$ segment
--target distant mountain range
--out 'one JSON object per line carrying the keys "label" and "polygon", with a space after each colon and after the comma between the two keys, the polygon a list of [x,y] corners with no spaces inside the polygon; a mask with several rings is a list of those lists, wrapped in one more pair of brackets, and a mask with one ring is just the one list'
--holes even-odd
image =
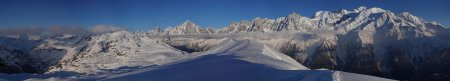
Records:
{"label": "distant mountain range", "polygon": [[423,28],[440,30],[444,30],[446,28],[436,22],[428,22],[407,12],[396,14],[387,10],[384,10],[380,8],[375,8],[360,7],[352,10],[347,10],[343,9],[334,11],[320,11],[315,13],[314,17],[311,18],[302,16],[296,13],[292,13],[285,17],[281,17],[276,19],[260,18],[258,17],[251,21],[247,20],[243,20],[239,22],[235,22],[226,27],[221,29],[203,28],[199,27],[194,23],[188,20],[178,26],[174,28],[170,27],[166,29],[162,30],[158,28],[158,30],[165,33],[162,34],[182,34],[205,33],[228,33],[251,32],[265,32],[288,31],[305,31],[321,29],[329,30],[333,30],[339,33],[345,34],[353,30],[360,30],[368,27],[372,27],[379,28],[383,26],[392,25],[405,26],[417,28]]}
{"label": "distant mountain range", "polygon": [[203,28],[188,20],[180,25],[173,28],[171,27],[164,29],[157,28],[151,31],[141,32],[136,32],[122,31],[122,29],[113,29],[118,31],[102,33],[77,34],[60,32],[53,34],[44,33],[28,34],[22,34],[16,35],[12,34],[0,36],[0,72],[5,73],[47,73],[61,71],[71,71],[83,74],[91,74],[98,75],[104,73],[123,73],[128,71],[120,67],[148,67],[154,65],[160,65],[174,61],[179,58],[189,58],[188,52],[185,49],[204,51],[211,49],[220,44],[225,40],[244,39],[252,39],[248,41],[257,41],[292,58],[301,64],[311,69],[319,69],[323,68],[377,76],[402,80],[445,80],[450,79],[450,33],[449,29],[435,22],[428,22],[407,12],[398,14],[379,8],[372,8],[361,7],[351,10],[321,11],[317,12],[312,18],[302,16],[296,13],[275,19],[259,18],[237,22],[221,29]]}

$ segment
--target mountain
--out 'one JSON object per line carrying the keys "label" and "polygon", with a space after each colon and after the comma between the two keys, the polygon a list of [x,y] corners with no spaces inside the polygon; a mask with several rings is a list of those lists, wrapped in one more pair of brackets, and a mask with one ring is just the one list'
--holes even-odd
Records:
{"label": "mountain", "polygon": [[[336,71],[324,70],[311,70],[307,68],[288,56],[276,51],[256,40],[250,39],[219,38],[215,39],[192,39],[191,36],[182,37],[160,41],[153,39],[148,39],[152,36],[146,36],[146,32],[134,32],[120,31],[99,35],[95,35],[85,41],[80,43],[82,45],[75,45],[73,49],[78,49],[77,53],[67,53],[58,64],[49,68],[49,72],[42,74],[4,74],[0,73],[0,80],[92,80],[105,80],[112,81],[135,80],[184,80],[188,81],[207,80],[223,81],[236,80],[240,81],[255,80],[277,80],[284,81],[309,80],[325,81],[338,80],[357,80],[390,81],[392,80],[376,77]],[[180,45],[193,43],[197,43],[201,47],[206,47],[209,49],[202,52],[194,52],[189,54],[171,47],[177,45],[168,45],[163,42],[173,42],[171,44],[176,44]]]}
{"label": "mountain", "polygon": [[201,28],[194,23],[188,20],[185,21],[185,22],[180,25],[175,27],[176,28],[172,28],[170,27],[164,30],[164,34],[173,35],[179,35],[188,34],[203,33],[214,33],[214,30],[210,29],[211,28],[205,29]]}
{"label": "mountain", "polygon": [[385,24],[395,23],[400,24],[403,26],[426,27],[432,27],[440,29],[444,28],[440,25],[432,22],[427,22],[407,12],[399,14],[395,14],[389,11],[374,7],[374,8],[359,7],[359,8],[352,10],[347,10],[343,9],[334,11],[322,11],[316,12],[312,18],[305,17],[300,15],[296,13],[293,13],[288,16],[275,19],[261,18],[256,18],[252,21],[244,20],[240,22],[236,22],[228,26],[221,30],[217,30],[220,32],[230,33],[243,32],[263,32],[286,31],[304,31],[320,29],[333,30],[340,33],[346,33],[356,28],[363,28],[368,27],[365,25],[372,25],[375,27],[380,27]]}
{"label": "mountain", "polygon": [[[441,62],[449,60],[446,56],[449,48],[448,29],[441,25],[435,22],[428,22],[407,12],[397,14],[380,8],[375,8],[360,7],[352,10],[347,10],[343,9],[334,11],[319,11],[311,18],[302,16],[296,13],[293,13],[285,17],[281,17],[276,19],[260,18],[256,18],[251,21],[245,20],[239,22],[235,22],[228,26],[215,31],[219,33],[268,32],[292,31],[296,32],[321,31],[333,32],[336,34],[327,37],[320,42],[315,42],[314,45],[305,46],[287,45],[289,49],[284,48],[277,49],[286,53],[308,67],[313,68],[325,68],[372,75],[387,77],[404,80],[406,79],[410,80],[423,78],[426,77],[430,78],[435,77],[447,77],[442,75],[448,75],[450,65]],[[299,48],[307,48],[312,50],[297,49]]]}
{"label": "mountain", "polygon": [[[215,47],[200,54],[205,54],[200,57],[194,58],[188,61],[166,66],[161,66],[161,69],[147,68],[132,72],[106,78],[101,80],[115,81],[130,80],[150,80],[177,81],[181,80],[188,81],[203,81],[207,80],[222,81],[256,81],[260,80],[269,81],[320,81],[343,80],[362,80],[385,81],[390,81],[392,80],[376,77],[356,74],[336,71],[324,70],[310,70],[289,57],[266,46],[257,41],[250,39],[220,39],[223,41]],[[195,72],[195,74],[191,73]]]}
{"label": "mountain", "polygon": [[46,72],[45,70],[49,67],[54,65],[64,56],[61,56],[72,50],[67,50],[71,45],[75,45],[79,41],[83,40],[82,38],[87,36],[78,34],[78,35],[66,34],[58,33],[56,34],[42,33],[39,34],[17,35],[9,35],[0,37],[0,48],[2,48],[0,52],[2,56],[0,56],[1,65],[0,68],[7,68],[5,69],[1,69],[6,71],[6,73],[30,72],[31,73],[41,73]]}
{"label": "mountain", "polygon": [[[269,77],[263,79],[272,80],[351,80],[362,76],[344,73],[340,71],[369,75],[399,80],[446,80],[450,78],[450,59],[449,55],[450,45],[449,30],[436,22],[429,22],[406,12],[397,14],[380,8],[372,8],[360,7],[352,10],[320,11],[310,18],[293,12],[288,16],[275,19],[263,18],[256,18],[250,21],[246,20],[235,22],[224,28],[216,30],[209,28],[202,28],[188,20],[174,28],[158,29],[146,32],[133,32],[117,29],[117,31],[101,33],[77,34],[60,32],[55,34],[32,32],[35,34],[0,35],[0,73],[39,73],[43,75],[27,75],[1,74],[0,78],[9,79],[18,79],[9,77],[25,76],[19,79],[24,80],[44,76],[48,77],[39,79],[53,79],[60,73],[71,76],[56,78],[64,80],[76,78],[82,80],[123,80],[132,77],[142,80],[148,75],[156,75],[147,78],[162,80],[176,80],[168,76],[172,75],[190,80],[197,80],[191,78],[205,76],[206,78],[217,77],[212,75],[221,75],[228,74],[229,78],[219,78],[214,80],[256,80],[261,77]],[[163,78],[155,77],[160,74],[168,75]],[[238,75],[237,72],[246,72],[246,75]],[[314,69],[328,69],[330,70],[318,71]],[[388,80],[376,78],[368,80]],[[206,67],[215,68],[213,72]],[[277,76],[268,76],[271,74],[277,74]],[[317,75],[327,75],[321,78]],[[198,72],[198,76],[191,74]],[[313,76],[309,78],[305,76]]]}

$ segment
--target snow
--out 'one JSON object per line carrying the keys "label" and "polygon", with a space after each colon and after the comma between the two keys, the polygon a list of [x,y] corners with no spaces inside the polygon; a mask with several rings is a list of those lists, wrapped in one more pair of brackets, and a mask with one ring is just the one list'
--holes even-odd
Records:
{"label": "snow", "polygon": [[[426,67],[421,65],[432,57],[441,56],[433,53],[445,53],[450,45],[448,37],[448,30],[434,22],[428,22],[409,13],[396,14],[380,8],[370,8],[362,7],[353,10],[329,11],[320,11],[312,18],[304,17],[294,12],[288,16],[275,19],[263,18],[256,18],[250,21],[246,20],[234,23],[220,30],[203,29],[189,20],[174,28],[168,28],[163,31],[141,32],[120,31],[82,36],[76,35],[68,35],[42,36],[19,36],[11,35],[0,38],[0,54],[0,61],[4,61],[7,66],[23,69],[22,64],[31,64],[40,71],[46,74],[0,74],[0,78],[11,80],[116,80],[132,79],[161,80],[388,80],[375,77],[328,70],[311,70],[305,67],[315,63],[314,59],[319,58],[319,61],[332,61],[331,66],[342,68],[347,64],[365,70],[363,66],[372,64],[377,66],[376,70],[382,72],[390,72],[393,67],[383,62],[391,62],[391,57],[399,61],[405,61],[412,64],[416,67]],[[197,48],[200,52],[189,53],[175,48],[176,45]],[[317,53],[334,56],[326,57],[318,57]],[[61,73],[72,72],[63,77],[56,76]],[[374,60],[381,64],[364,62],[368,60]],[[398,51],[407,55],[401,56],[395,56]],[[323,49],[324,53],[320,53],[319,49]],[[23,60],[29,57],[33,60]],[[18,55],[23,53],[25,57]],[[404,59],[395,57],[406,57]],[[18,75],[20,79],[16,79]]]}
{"label": "snow", "polygon": [[174,28],[172,28],[170,27],[164,30],[165,33],[163,34],[172,35],[180,35],[191,34],[206,33],[214,33],[214,32],[211,28],[205,29],[201,28],[197,25],[189,20],[186,20],[185,22],[178,26]]}
{"label": "snow", "polygon": [[[292,59],[269,48],[264,46],[256,41],[248,40],[250,39],[236,40],[232,39],[223,46],[215,49],[226,49],[220,51],[223,53],[208,54],[186,61],[179,63],[147,68],[131,72],[113,76],[108,77],[100,80],[111,81],[136,80],[146,80],[169,81],[217,81],[262,81],[260,80],[269,81],[329,81],[333,80],[333,72],[328,70],[310,70],[300,64],[296,62]],[[381,81],[385,81],[384,79],[372,78]],[[234,45],[231,48],[227,45]],[[367,80],[372,80],[370,79],[364,79]]]}
{"label": "snow", "polygon": [[175,60],[179,58],[183,58],[184,52],[169,46],[157,40],[146,37],[139,34],[131,34],[131,32],[115,32],[93,37],[93,41],[88,41],[86,46],[79,47],[87,50],[76,53],[73,53],[66,55],[65,59],[62,60],[62,62],[67,61],[67,63],[61,63],[60,67],[53,67],[49,72],[62,71],[73,71],[82,73],[93,74],[101,74],[111,72],[118,73],[127,72],[127,68],[137,68],[149,66],[162,64],[166,61]]}
{"label": "snow", "polygon": [[[174,49],[170,47],[165,47],[169,45],[154,43],[158,40],[148,39],[142,40],[138,43],[142,46],[132,49],[142,51],[147,50],[151,50],[153,51],[142,52],[138,52],[124,56],[116,56],[112,55],[106,56],[104,54],[100,54],[100,56],[94,56],[87,58],[79,58],[84,60],[82,60],[71,63],[83,66],[83,68],[71,67],[65,67],[58,69],[62,71],[52,70],[51,72],[44,74],[1,74],[0,78],[11,80],[40,81],[61,81],[84,80],[118,81],[129,80],[146,80],[169,81],[211,81],[262,81],[260,80],[275,81],[329,81],[333,80],[335,76],[331,70],[311,70],[307,68],[293,59],[267,46],[260,41],[245,37],[239,38],[233,38],[221,39],[223,41],[214,47],[206,51],[192,54],[184,54],[180,53],[173,56],[163,56],[168,54],[160,52],[165,50],[170,51],[174,51]],[[104,36],[106,36],[108,40],[117,38],[127,34],[129,32],[118,32],[99,36],[102,39],[96,41],[105,41]],[[84,72],[94,75],[80,75],[79,72]],[[123,41],[134,43],[137,41]],[[120,38],[125,40],[133,38]],[[353,76],[360,76],[358,75],[350,75]],[[126,36],[130,37],[134,36]]]}
{"label": "snow", "polygon": [[345,72],[339,71],[335,71],[333,74],[333,80],[336,81],[396,81],[394,80],[382,78],[371,76],[358,74]]}

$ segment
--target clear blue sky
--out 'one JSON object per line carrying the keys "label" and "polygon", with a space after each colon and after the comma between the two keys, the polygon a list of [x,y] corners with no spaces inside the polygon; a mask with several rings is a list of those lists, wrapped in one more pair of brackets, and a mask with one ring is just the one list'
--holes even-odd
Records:
{"label": "clear blue sky", "polygon": [[251,20],[256,17],[276,18],[286,16],[294,11],[301,15],[311,17],[316,11],[323,10],[352,9],[362,6],[373,7],[378,7],[398,13],[401,12],[409,12],[426,20],[430,20],[437,21],[446,26],[450,26],[450,0],[0,0],[0,28],[10,27],[33,26],[52,26],[56,25],[65,26],[76,26],[87,27],[99,24],[108,25],[113,25],[127,27],[132,30],[147,30],[157,26],[161,27],[174,26],[178,25],[188,19],[203,27],[222,27],[227,25],[234,21],[239,21],[244,19]]}

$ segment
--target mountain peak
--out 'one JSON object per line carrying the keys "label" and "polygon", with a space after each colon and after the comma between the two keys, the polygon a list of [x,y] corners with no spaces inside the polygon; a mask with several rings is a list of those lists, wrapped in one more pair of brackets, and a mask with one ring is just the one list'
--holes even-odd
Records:
{"label": "mountain peak", "polygon": [[179,27],[198,27],[196,24],[189,20],[184,21],[181,25],[177,26]]}
{"label": "mountain peak", "polygon": [[352,10],[358,13],[361,12],[365,11],[366,12],[377,13],[386,12],[386,10],[376,7],[366,8],[368,7],[363,6],[359,7],[357,7],[359,8]]}
{"label": "mountain peak", "polygon": [[358,11],[366,10],[368,8],[364,6],[361,6],[359,7],[353,10]]}
{"label": "mountain peak", "polygon": [[328,15],[329,11],[319,11],[315,13],[314,18],[316,18],[324,15]]}
{"label": "mountain peak", "polygon": [[169,34],[175,35],[184,34],[200,33],[210,33],[206,31],[205,31],[197,25],[191,21],[190,20],[186,20],[186,21],[182,23],[183,24],[177,26],[174,28],[168,28],[164,31],[167,32]]}
{"label": "mountain peak", "polygon": [[300,17],[301,15],[295,12],[293,12],[287,16],[291,18],[296,17]]}
{"label": "mountain peak", "polygon": [[425,21],[421,18],[415,16],[408,12],[405,12],[401,13],[398,15],[406,20],[408,20],[410,22],[415,24],[416,25],[424,25],[426,21]]}
{"label": "mountain peak", "polygon": [[345,9],[340,9],[333,12],[345,14],[347,14],[351,12]]}
{"label": "mountain peak", "polygon": [[182,24],[193,24],[193,22],[189,20],[185,20]]}
{"label": "mountain peak", "polygon": [[373,7],[366,10],[376,13],[382,12],[386,12],[386,10],[376,7]]}

